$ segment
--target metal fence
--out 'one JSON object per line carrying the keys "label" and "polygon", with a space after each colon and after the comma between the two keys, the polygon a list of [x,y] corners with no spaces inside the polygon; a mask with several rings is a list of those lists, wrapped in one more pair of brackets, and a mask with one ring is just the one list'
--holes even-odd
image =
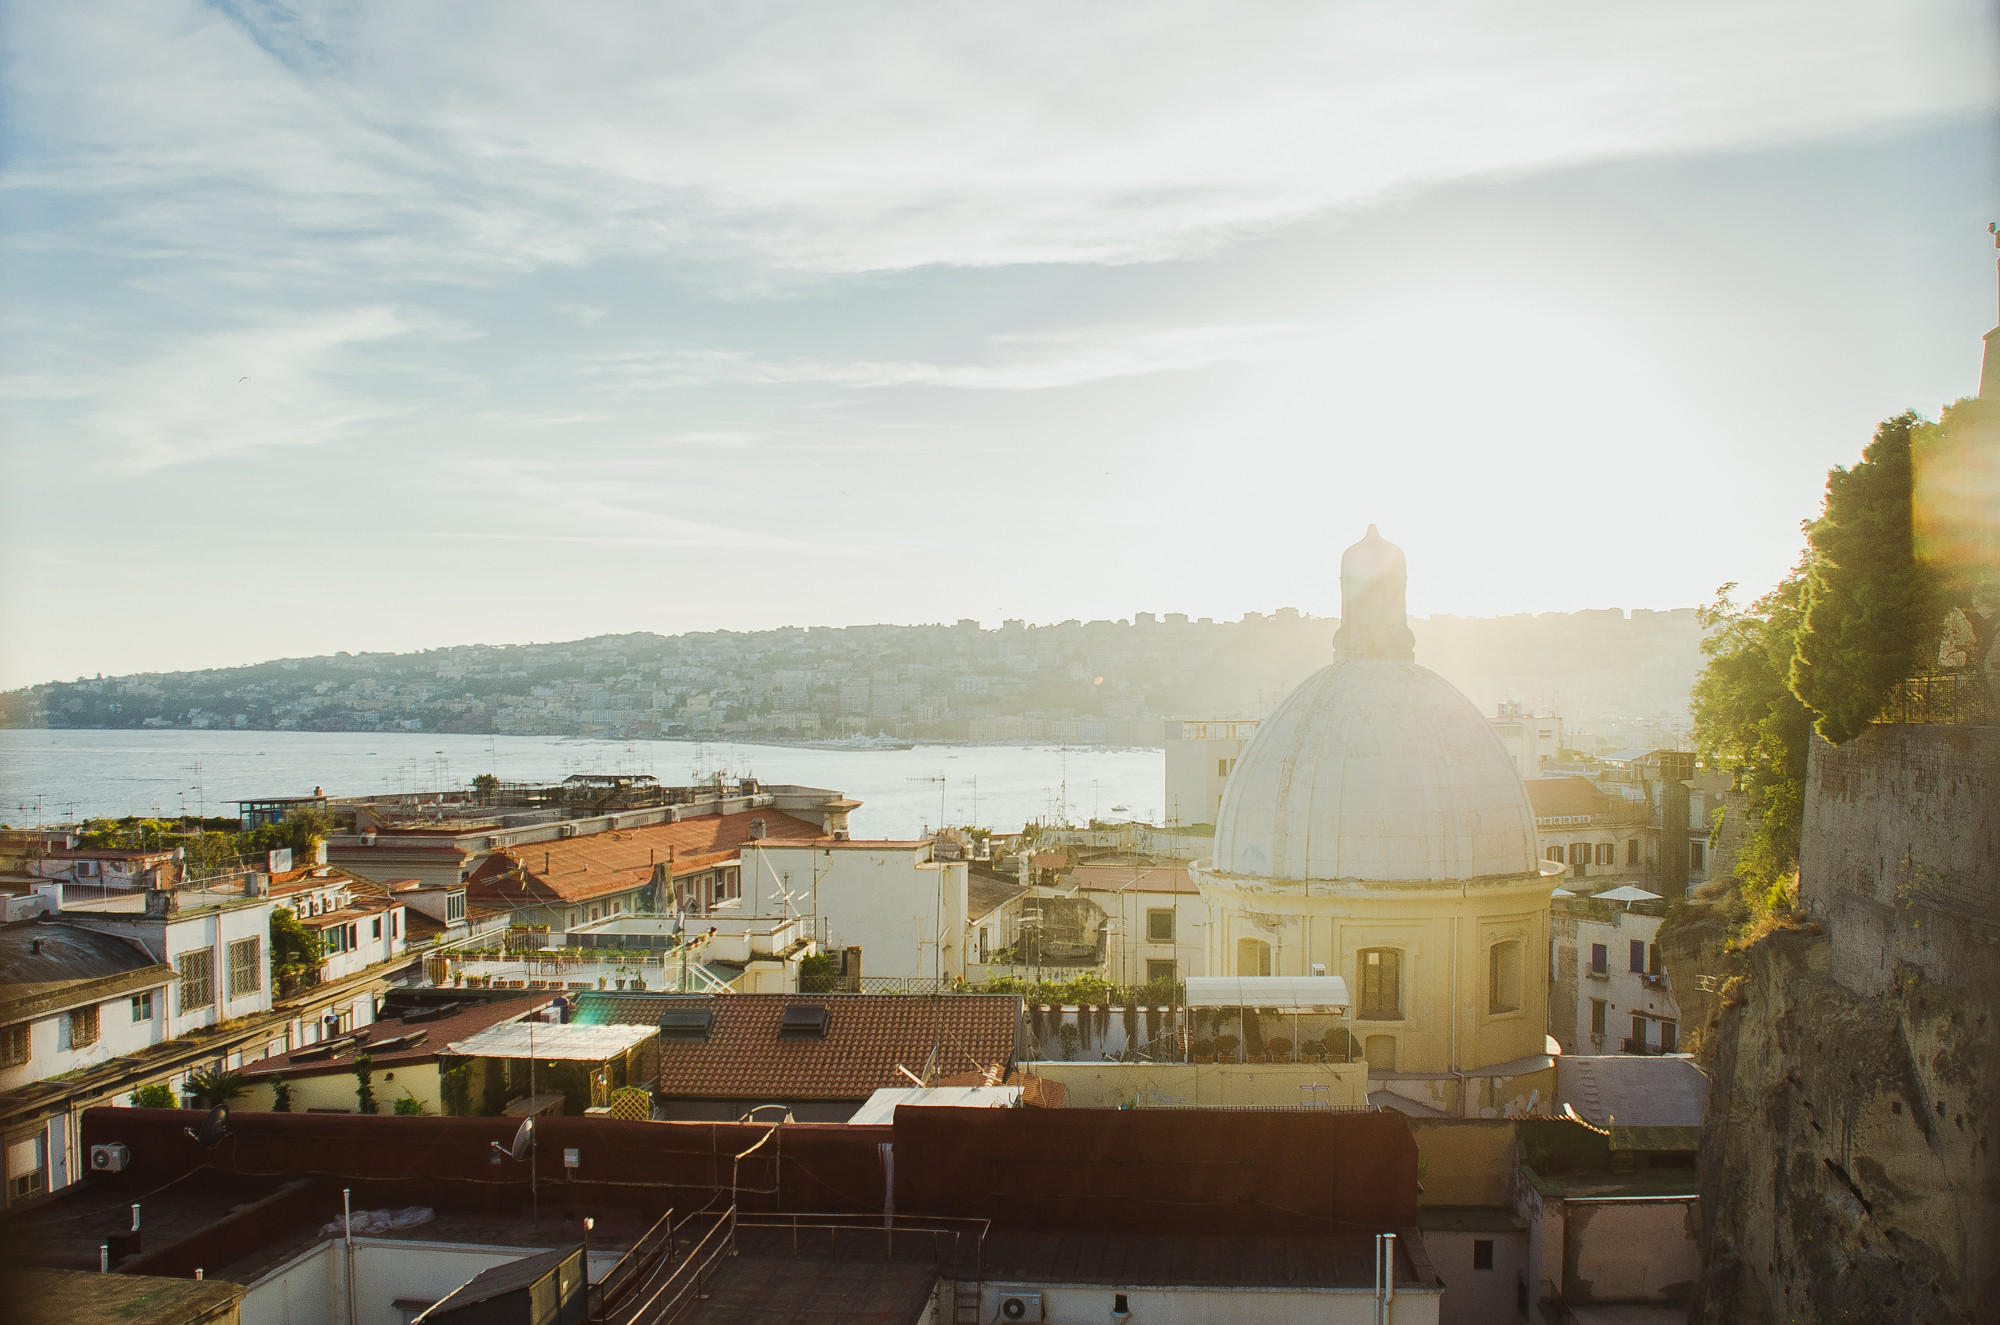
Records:
{"label": "metal fence", "polygon": [[1994,722],[1998,716],[1992,687],[1983,676],[1971,674],[1940,674],[1908,678],[1894,686],[1877,720],[1883,723],[1932,724],[1985,724]]}

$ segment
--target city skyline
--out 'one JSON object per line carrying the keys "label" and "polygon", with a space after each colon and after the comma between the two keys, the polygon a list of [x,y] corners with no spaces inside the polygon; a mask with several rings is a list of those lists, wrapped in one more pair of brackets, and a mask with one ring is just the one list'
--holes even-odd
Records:
{"label": "city skyline", "polygon": [[1337,613],[1336,553],[1372,522],[1407,550],[1418,616],[1697,606],[1728,580],[1754,595],[1794,563],[1829,466],[1852,463],[1880,418],[1970,394],[1993,298],[1987,222],[2000,207],[1988,9],[1934,2],[1913,7],[1697,6],[1639,17],[1532,7],[1499,24],[1467,5],[1250,16],[1231,10],[896,14],[864,6],[699,16],[641,9],[586,27],[532,12],[354,10],[307,16],[269,5],[150,7],[109,24],[65,8],[9,11],[3,480],[17,501],[0,539],[9,619],[116,604],[117,628],[9,631],[0,685],[332,653],[863,621],[1116,619],[1144,609],[1234,620],[1247,609]]}

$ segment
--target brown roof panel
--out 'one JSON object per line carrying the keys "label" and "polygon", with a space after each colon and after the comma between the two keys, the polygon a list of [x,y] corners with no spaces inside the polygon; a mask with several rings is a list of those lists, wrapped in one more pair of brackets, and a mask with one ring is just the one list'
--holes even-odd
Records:
{"label": "brown roof panel", "polygon": [[[682,1099],[863,1100],[877,1088],[911,1084],[896,1068],[920,1072],[936,1044],[943,1073],[1012,1065],[1019,1000],[1012,995],[794,995],[788,994],[666,995],[600,995],[588,990],[578,995],[577,1021],[598,1021],[615,1014],[627,1024],[657,1025],[668,1008],[708,1008],[714,1013],[713,1026],[705,1039],[661,1039],[659,1092],[665,1097]],[[801,1004],[824,1006],[829,1016],[824,1038],[780,1035],[786,1007]],[[602,1014],[595,1004],[605,997],[617,1001]]]}
{"label": "brown roof panel", "polygon": [[1535,818],[1594,816],[1608,811],[1610,798],[1587,778],[1580,776],[1533,777],[1525,780]]}
{"label": "brown roof panel", "polygon": [[735,859],[744,844],[752,841],[753,821],[761,820],[768,840],[811,841],[823,836],[818,826],[769,808],[724,815],[700,815],[675,823],[659,824],[508,847],[486,859],[468,880],[468,896],[513,905],[543,901],[572,902],[630,890],[645,883],[657,864],[672,860],[675,876],[686,876]]}

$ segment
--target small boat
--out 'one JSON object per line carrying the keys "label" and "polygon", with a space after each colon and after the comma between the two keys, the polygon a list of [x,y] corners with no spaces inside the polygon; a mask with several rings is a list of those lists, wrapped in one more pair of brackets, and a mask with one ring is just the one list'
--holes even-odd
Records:
{"label": "small boat", "polygon": [[1113,813],[1125,813],[1129,812],[1129,806],[1120,804],[1110,808]]}

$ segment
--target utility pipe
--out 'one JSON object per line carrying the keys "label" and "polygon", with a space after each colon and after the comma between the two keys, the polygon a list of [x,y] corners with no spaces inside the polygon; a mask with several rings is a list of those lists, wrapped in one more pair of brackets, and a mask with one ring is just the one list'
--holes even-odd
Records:
{"label": "utility pipe", "polygon": [[349,1325],[357,1325],[357,1311],[355,1299],[355,1256],[352,1232],[351,1188],[343,1188],[343,1231],[345,1262],[346,1312]]}

